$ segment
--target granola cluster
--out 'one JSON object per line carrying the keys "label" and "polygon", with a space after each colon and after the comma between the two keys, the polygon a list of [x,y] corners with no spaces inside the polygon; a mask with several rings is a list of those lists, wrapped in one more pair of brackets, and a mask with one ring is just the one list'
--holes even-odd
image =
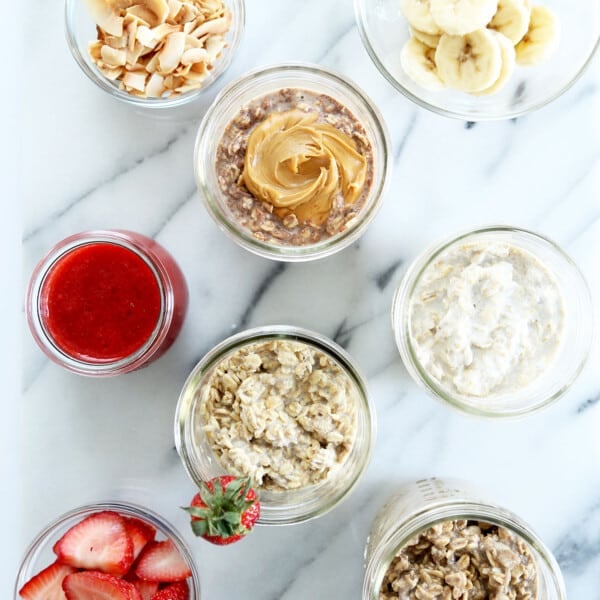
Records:
{"label": "granola cluster", "polygon": [[385,576],[380,593],[380,600],[537,600],[538,579],[535,560],[527,544],[510,531],[490,524],[456,519],[434,525],[404,546],[392,562]]}
{"label": "granola cluster", "polygon": [[356,433],[356,397],[353,383],[347,374],[325,354],[304,343],[284,340],[271,340],[250,344],[238,350],[217,365],[200,392],[200,405],[194,425],[199,436],[205,435],[219,462],[228,472],[242,476],[250,476],[259,488],[279,491],[297,489],[323,482],[342,464],[351,450]]}

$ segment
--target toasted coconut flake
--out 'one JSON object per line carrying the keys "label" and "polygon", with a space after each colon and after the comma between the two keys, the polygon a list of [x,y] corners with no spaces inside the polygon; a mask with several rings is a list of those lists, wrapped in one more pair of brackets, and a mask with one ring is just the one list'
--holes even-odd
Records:
{"label": "toasted coconut flake", "polygon": [[146,82],[146,74],[142,71],[127,71],[123,77],[123,82],[126,87],[133,90],[137,90],[141,92],[145,92]]}
{"label": "toasted coconut flake", "polygon": [[159,54],[159,58],[160,72],[164,74],[174,71],[177,66],[180,62],[185,48],[185,41],[186,35],[182,32],[170,34],[167,38],[164,46]]}
{"label": "toasted coconut flake", "polygon": [[199,62],[204,61],[208,58],[209,54],[208,54],[207,50],[200,48],[190,48],[184,52],[181,58],[181,63],[184,65],[188,65]]}
{"label": "toasted coconut flake", "polygon": [[124,66],[127,61],[127,53],[125,50],[112,48],[113,47],[107,45],[103,45],[100,52],[103,63],[108,66],[117,67]]}
{"label": "toasted coconut flake", "polygon": [[190,33],[193,37],[199,38],[207,34],[222,34],[229,30],[231,23],[231,14],[228,10],[225,15],[225,16],[203,23]]}
{"label": "toasted coconut flake", "polygon": [[159,64],[159,59],[158,54],[154,54],[150,60],[148,62],[145,67],[145,70],[150,73],[153,73],[157,71]]}
{"label": "toasted coconut flake", "polygon": [[99,64],[98,66],[100,70],[107,79],[114,81],[118,79],[123,75],[124,69],[120,67],[114,68],[104,66]]}
{"label": "toasted coconut flake", "polygon": [[127,52],[127,64],[135,67],[139,62],[140,57],[145,47],[143,45],[136,41],[133,50]]}
{"label": "toasted coconut flake", "polygon": [[184,4],[178,0],[168,0],[168,6],[169,12],[167,18],[169,20],[174,20]]}
{"label": "toasted coconut flake", "polygon": [[107,3],[102,0],[85,0],[85,3],[93,19],[99,27],[109,34],[119,37],[123,34],[123,18],[116,14],[111,4]]}
{"label": "toasted coconut flake", "polygon": [[146,86],[145,92],[148,97],[161,97],[164,91],[164,79],[161,75],[157,73],[153,73],[150,77]]}
{"label": "toasted coconut flake", "polygon": [[206,49],[209,58],[209,62],[212,62],[220,55],[222,50],[226,44],[225,39],[221,35],[217,36],[213,36],[208,39],[206,43]]}

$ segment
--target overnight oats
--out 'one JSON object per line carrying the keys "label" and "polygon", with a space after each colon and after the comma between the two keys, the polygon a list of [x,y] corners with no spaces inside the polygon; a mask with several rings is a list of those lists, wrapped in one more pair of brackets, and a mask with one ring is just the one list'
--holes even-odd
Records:
{"label": "overnight oats", "polygon": [[[589,336],[585,334],[585,319],[590,319],[589,295],[582,277],[570,260],[553,244],[534,234],[506,228],[491,228],[463,236],[437,248],[415,263],[398,289],[393,310],[394,327],[400,351],[412,374],[417,373],[430,391],[464,409],[481,414],[518,414],[547,403],[565,387],[565,373],[570,381],[580,369],[589,345]],[[576,286],[566,287],[565,277],[570,278]],[[569,342],[576,336],[575,349]]]}
{"label": "overnight oats", "polygon": [[226,340],[205,356],[189,377],[181,394],[176,417],[176,441],[178,450],[191,477],[196,482],[224,473],[251,478],[253,487],[261,494],[261,522],[294,522],[317,516],[330,508],[349,492],[366,466],[371,449],[374,422],[364,383],[347,355],[333,343],[316,334],[282,326],[249,331]]}
{"label": "overnight oats", "polygon": [[224,90],[206,115],[199,129],[195,160],[197,181],[210,213],[221,227],[243,246],[262,255],[283,260],[305,260],[329,254],[342,248],[358,237],[375,213],[383,187],[387,170],[387,139],[379,115],[364,94],[346,81],[317,67],[292,66],[271,68],[247,75]]}
{"label": "overnight oats", "polygon": [[365,576],[362,600],[450,600],[467,598],[474,600],[566,600],[563,578],[556,560],[530,526],[513,513],[481,498],[471,485],[461,481],[430,478],[402,486],[378,512],[371,529],[365,552]]}

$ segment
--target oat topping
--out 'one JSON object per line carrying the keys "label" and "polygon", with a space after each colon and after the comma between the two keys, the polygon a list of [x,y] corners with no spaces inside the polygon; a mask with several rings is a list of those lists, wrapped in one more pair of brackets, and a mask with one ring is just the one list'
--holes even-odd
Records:
{"label": "oat topping", "polygon": [[173,97],[201,87],[203,82],[209,75],[226,44],[224,36],[231,26],[231,14],[222,0],[121,0],[86,0],[86,4],[97,24],[98,39],[88,44],[90,57],[107,79],[119,82],[119,88],[131,94],[142,97]]}
{"label": "oat topping", "polygon": [[347,374],[325,354],[304,343],[281,340],[271,340],[250,344],[240,349],[217,365],[200,392],[200,408],[195,417],[195,427],[198,435],[205,434],[220,464],[230,473],[242,476],[251,476],[256,486],[268,490],[290,490],[321,483],[343,464],[352,447],[356,433],[356,396],[353,383]]}
{"label": "oat topping", "polygon": [[[249,230],[257,240],[277,245],[300,246],[310,245],[339,234],[355,224],[369,197],[373,179],[373,149],[363,126],[347,108],[329,96],[295,88],[286,88],[254,100],[243,107],[227,126],[217,149],[215,168],[219,185],[229,211],[234,220],[242,227]],[[346,202],[343,193],[336,193],[327,204],[327,211],[324,218],[317,219],[313,222],[304,220],[292,211],[280,212],[272,204],[255,197],[245,185],[243,174],[249,139],[255,128],[274,113],[283,113],[288,111],[309,116],[312,123],[331,126],[347,138],[353,149],[366,164],[366,174],[361,176],[362,190],[351,202]]]}
{"label": "oat topping", "polygon": [[380,592],[380,600],[536,600],[538,596],[538,578],[535,560],[528,545],[521,539],[507,529],[486,523],[462,520],[455,520],[436,524],[409,542],[392,561],[385,576]]}

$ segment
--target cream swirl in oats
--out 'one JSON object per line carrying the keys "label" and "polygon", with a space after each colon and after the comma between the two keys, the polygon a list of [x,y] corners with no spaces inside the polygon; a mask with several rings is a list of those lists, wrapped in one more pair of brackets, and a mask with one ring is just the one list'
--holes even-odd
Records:
{"label": "cream swirl in oats", "polygon": [[257,240],[279,245],[301,246],[315,243],[341,233],[356,223],[357,217],[367,202],[373,182],[373,149],[363,126],[347,108],[329,96],[302,89],[283,89],[249,102],[226,127],[217,149],[216,170],[219,185],[230,213],[240,226],[248,230]]}

